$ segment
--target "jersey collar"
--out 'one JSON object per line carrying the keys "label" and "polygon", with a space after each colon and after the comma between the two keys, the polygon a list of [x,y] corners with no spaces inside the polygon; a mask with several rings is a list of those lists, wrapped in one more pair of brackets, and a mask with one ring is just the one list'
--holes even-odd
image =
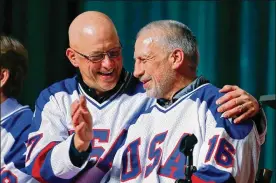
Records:
{"label": "jersey collar", "polygon": [[17,102],[19,101],[15,100],[17,99],[11,98],[6,99],[0,106],[1,110],[1,119],[14,111],[20,108],[21,107],[23,106]]}
{"label": "jersey collar", "polygon": [[187,86],[181,89],[173,96],[172,100],[162,99],[164,98],[157,99],[157,103],[161,106],[165,108],[169,107],[171,105],[180,98],[186,94],[194,90],[200,86],[204,84],[209,83],[209,81],[202,76],[199,76],[191,83]]}

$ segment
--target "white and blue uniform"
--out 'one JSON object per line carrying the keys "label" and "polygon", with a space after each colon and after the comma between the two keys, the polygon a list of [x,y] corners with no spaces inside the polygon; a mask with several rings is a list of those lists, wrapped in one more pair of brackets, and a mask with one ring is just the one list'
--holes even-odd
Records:
{"label": "white and blue uniform", "polygon": [[[33,123],[34,132],[29,135],[29,141],[27,155],[26,159],[29,173],[41,182],[72,182],[74,177],[83,169],[88,167],[93,170],[106,172],[110,169],[110,165],[116,152],[120,147],[127,134],[127,130],[129,125],[136,121],[138,117],[145,109],[150,99],[146,97],[143,87],[131,74],[126,72],[122,83],[115,93],[107,99],[101,103],[98,102],[87,94],[82,86],[78,81],[77,77],[64,80],[53,85],[41,92],[40,96],[37,100],[34,114]],[[75,100],[79,99],[80,95],[84,95],[87,100],[87,106],[93,118],[93,126],[94,140],[91,142],[92,150],[90,155],[82,166],[78,167],[72,164],[69,153],[70,146],[73,134],[73,128],[70,109],[71,105]],[[92,166],[95,162],[99,162],[96,166]]]}
{"label": "white and blue uniform", "polygon": [[[131,137],[145,136],[146,142],[141,142],[141,146],[148,146],[148,142],[149,136],[153,135],[151,129],[155,128],[154,124],[148,131],[143,124],[139,127],[142,119],[149,117],[145,122],[155,124],[161,127],[163,125],[157,124],[153,108],[162,113],[156,106],[153,99],[149,99],[146,95],[141,83],[130,74],[126,72],[125,76],[119,88],[111,95],[107,97],[101,102],[92,97],[87,88],[84,87],[76,77],[59,82],[42,91],[37,101],[33,121],[34,132],[29,135],[28,148],[26,159],[27,163],[27,171],[41,182],[76,182],[75,177],[80,178],[76,181],[81,183],[90,182],[100,182],[103,176],[105,182],[109,180],[111,172],[113,180],[117,176],[120,177],[120,173],[113,175],[114,169],[120,171],[122,161],[119,153],[123,151]],[[70,109],[71,104],[83,94],[87,100],[87,106],[93,117],[93,128],[94,138],[91,144],[92,150],[89,156],[81,166],[77,166],[72,163],[70,152],[72,145],[73,128]],[[181,134],[175,134],[175,139],[181,139],[185,131],[181,131]],[[129,126],[136,122],[139,115],[142,115],[139,121],[128,131]],[[145,156],[141,162],[146,163],[147,157]],[[194,106],[190,111],[195,110],[196,105],[192,103]],[[171,121],[168,117],[163,118],[167,121]],[[117,152],[116,159],[113,158]],[[197,122],[205,123],[202,120]],[[186,161],[181,161],[182,165]],[[170,126],[174,127],[175,123]],[[191,132],[187,129],[187,133]],[[173,140],[168,138],[170,142]],[[123,145],[123,149],[119,150]],[[145,164],[140,165],[145,167]],[[114,159],[114,166],[112,164]],[[139,182],[140,178],[137,176]],[[153,112],[152,114],[147,112]]]}
{"label": "white and blue uniform", "polygon": [[32,120],[32,116],[33,114],[29,106],[23,106],[19,104],[16,100],[12,98],[8,98],[8,99],[4,101],[1,105],[1,182],[6,183],[33,183],[38,182],[26,173],[25,164],[26,142],[27,142],[28,134],[30,131],[30,127]]}
{"label": "white and blue uniform", "polygon": [[264,134],[260,136],[253,121],[249,120],[239,124],[233,124],[232,119],[225,119],[217,111],[217,106],[215,102],[221,95],[216,87],[208,83],[203,84],[199,82],[199,78],[178,93],[178,96],[172,104],[166,107],[155,101],[147,110],[142,113],[136,123],[132,124],[129,128],[127,138],[123,146],[117,151],[111,168],[101,181],[113,183],[119,182],[138,183],[174,183],[176,179],[184,178],[184,172],[186,157],[179,150],[180,143],[183,137],[189,134],[194,134],[198,140],[193,152],[194,165],[198,168],[197,172],[193,174],[192,180],[197,183],[204,182],[212,183],[229,182],[234,179],[238,183],[253,183],[257,171],[261,144],[264,140]]}

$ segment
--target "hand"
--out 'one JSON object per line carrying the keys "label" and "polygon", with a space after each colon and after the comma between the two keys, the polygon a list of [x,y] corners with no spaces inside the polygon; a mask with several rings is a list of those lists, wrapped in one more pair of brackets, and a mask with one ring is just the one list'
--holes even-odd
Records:
{"label": "hand", "polygon": [[235,118],[233,123],[238,123],[254,116],[257,114],[260,108],[257,100],[251,95],[237,86],[227,85],[225,85],[221,90],[220,88],[219,92],[226,93],[225,95],[219,98],[215,103],[221,106],[216,110],[219,112],[223,113],[223,117],[228,118]]}
{"label": "hand", "polygon": [[88,109],[86,104],[86,100],[84,96],[81,96],[79,100],[74,101],[71,106],[71,115],[75,132],[74,140],[74,144],[76,148],[79,152],[82,152],[87,150],[93,137],[92,126],[92,117]]}

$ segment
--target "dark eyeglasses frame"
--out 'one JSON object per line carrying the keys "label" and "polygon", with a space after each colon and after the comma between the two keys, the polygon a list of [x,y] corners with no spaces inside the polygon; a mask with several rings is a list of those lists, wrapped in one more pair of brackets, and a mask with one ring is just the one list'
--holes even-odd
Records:
{"label": "dark eyeglasses frame", "polygon": [[102,53],[103,57],[102,58],[95,61],[96,60],[91,60],[91,57],[94,57],[91,55],[89,56],[79,52],[76,50],[70,47],[71,49],[81,56],[93,63],[97,63],[102,61],[105,57],[105,55],[107,55],[109,59],[117,58],[117,57],[121,56],[121,53],[120,54],[120,55],[114,57],[110,56],[110,51],[118,48],[120,49],[120,53],[122,51],[122,47],[123,48],[121,43],[120,41],[120,46],[118,47],[113,48],[108,51],[104,52],[103,52],[97,55],[101,55]]}

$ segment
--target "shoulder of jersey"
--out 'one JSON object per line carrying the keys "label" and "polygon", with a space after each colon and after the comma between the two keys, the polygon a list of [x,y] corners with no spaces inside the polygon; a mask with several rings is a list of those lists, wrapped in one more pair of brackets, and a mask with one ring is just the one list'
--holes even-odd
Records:
{"label": "shoulder of jersey", "polygon": [[69,94],[72,94],[76,89],[77,91],[78,84],[76,78],[76,76],[70,78],[57,82],[46,88],[40,93],[40,97],[42,96],[46,97],[45,96],[55,95],[53,94],[60,92],[65,92]]}
{"label": "shoulder of jersey", "polygon": [[215,103],[217,99],[224,95],[223,93],[220,93],[218,88],[211,84],[208,84],[200,88],[194,93],[189,97],[193,100],[199,99],[201,103],[206,102],[207,106],[206,111],[209,110],[216,121],[217,125],[215,126],[218,128],[224,128],[230,137],[234,139],[242,139],[246,137],[251,131],[253,126],[253,122],[252,120],[248,120],[243,122],[239,124],[234,124],[232,121],[234,120],[231,118],[226,118],[222,117],[222,113],[217,112],[217,108],[220,107]]}
{"label": "shoulder of jersey", "polygon": [[18,129],[22,129],[22,130],[31,125],[32,121],[33,112],[31,110],[28,106],[25,106],[23,107],[17,111],[8,116],[5,120],[3,126],[3,128],[6,128],[11,129],[9,128],[17,129],[18,133],[20,131],[22,131]]}

